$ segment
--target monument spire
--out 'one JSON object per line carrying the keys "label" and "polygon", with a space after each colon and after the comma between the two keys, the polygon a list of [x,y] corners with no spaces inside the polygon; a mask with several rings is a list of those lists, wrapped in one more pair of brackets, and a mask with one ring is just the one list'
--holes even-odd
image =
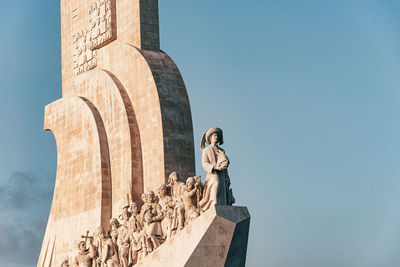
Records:
{"label": "monument spire", "polygon": [[133,3],[137,13],[133,16],[134,22],[133,21],[135,30],[133,34],[133,44],[141,49],[150,50],[158,52],[160,49],[159,26],[158,0],[134,0]]}

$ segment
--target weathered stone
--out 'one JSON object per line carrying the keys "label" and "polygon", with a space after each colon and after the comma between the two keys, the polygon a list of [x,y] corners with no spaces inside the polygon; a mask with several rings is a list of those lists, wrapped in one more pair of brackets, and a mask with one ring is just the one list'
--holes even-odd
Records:
{"label": "weathered stone", "polygon": [[248,226],[251,219],[246,207],[221,206],[216,205],[203,214],[154,251],[135,266],[139,266],[188,267],[211,266],[219,267],[220,266],[244,266],[246,258],[246,251],[248,239]]}
{"label": "weathered stone", "polygon": [[[169,56],[160,50],[159,33],[158,0],[61,0],[62,76],[62,98],[46,106],[44,128],[53,132],[57,145],[57,174],[53,200],[37,267],[67,266],[72,263],[82,266],[130,266],[138,261],[140,266],[243,266],[245,262],[249,223],[247,208],[213,205],[218,204],[231,205],[233,201],[225,196],[223,202],[210,200],[200,216],[201,198],[208,189],[202,184],[199,176],[195,176],[193,129],[189,101],[185,86],[178,68]],[[223,150],[219,148],[209,131],[206,137],[208,143],[218,149],[214,168],[207,172],[216,172],[224,182],[225,188],[229,189],[227,169],[229,162]],[[157,201],[153,190],[163,189]],[[222,131],[218,137],[222,145]]]}

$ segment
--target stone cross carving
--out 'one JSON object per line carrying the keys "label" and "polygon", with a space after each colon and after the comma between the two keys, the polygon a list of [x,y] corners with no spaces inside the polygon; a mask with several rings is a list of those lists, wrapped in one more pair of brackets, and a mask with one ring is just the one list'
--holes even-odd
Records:
{"label": "stone cross carving", "polygon": [[93,237],[89,236],[89,230],[88,232],[87,230],[86,235],[82,235],[81,238],[84,239],[85,239],[85,244],[87,241],[87,239],[93,239]]}
{"label": "stone cross carving", "polygon": [[116,15],[115,0],[99,0],[90,6],[89,15],[90,20],[88,25],[83,29],[73,35],[73,68],[75,75],[77,75],[85,71],[95,68],[97,65],[97,49],[116,39],[116,29],[115,25],[116,21],[115,17]]}

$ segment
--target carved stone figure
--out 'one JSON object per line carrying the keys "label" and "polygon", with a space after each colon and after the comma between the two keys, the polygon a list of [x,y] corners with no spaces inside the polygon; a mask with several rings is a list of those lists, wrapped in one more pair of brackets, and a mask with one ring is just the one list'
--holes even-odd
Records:
{"label": "carved stone figure", "polygon": [[172,233],[172,222],[175,204],[171,196],[167,195],[167,186],[163,183],[158,189],[159,200],[158,202],[162,208],[163,214],[164,214],[164,218],[162,221],[163,238],[166,239],[171,237]]}
{"label": "carved stone figure", "polygon": [[200,201],[202,197],[204,188],[204,186],[201,181],[201,176],[195,176],[192,178],[194,178],[197,188],[198,189],[196,195],[197,193],[197,206],[199,213],[200,211]]}
{"label": "carved stone figure", "polygon": [[179,177],[177,173],[176,172],[172,172],[169,177],[169,187],[171,188],[171,192],[172,198],[175,203],[173,217],[172,225],[172,229],[174,230],[178,229],[179,230],[183,229],[185,216],[184,204],[181,198],[181,196],[183,193],[185,184],[183,182],[179,181]]}
{"label": "carved stone figure", "polygon": [[186,184],[184,188],[184,191],[181,197],[184,203],[185,211],[185,224],[187,224],[192,221],[200,215],[198,209],[198,205],[197,201],[200,189],[199,187],[198,189],[198,185],[193,177],[189,177],[186,182]]}
{"label": "carved stone figure", "polygon": [[130,207],[131,209],[131,217],[129,218],[129,222],[128,224],[129,228],[131,245],[129,255],[129,265],[137,264],[135,263],[142,258],[143,240],[142,224],[138,210],[138,206],[136,202],[133,202]]}
{"label": "carved stone figure", "polygon": [[95,249],[93,245],[93,240],[91,237],[89,240],[89,249],[86,248],[86,243],[87,239],[84,241],[80,241],[78,244],[79,253],[75,256],[73,264],[74,264],[74,267],[92,267],[92,262],[96,255],[96,253]]}
{"label": "carved stone figure", "polygon": [[[217,204],[220,205],[231,205],[235,202],[230,186],[230,180],[227,169],[229,165],[229,161],[223,149],[218,146],[223,144],[223,131],[219,128],[211,128],[203,134],[201,143],[202,155],[202,165],[207,174],[205,181],[203,194],[203,198],[200,202],[200,207],[203,212],[207,210],[212,206]],[[206,141],[210,145],[206,148],[205,146]]]}
{"label": "carved stone figure", "polygon": [[143,229],[139,214],[138,206],[136,202],[132,202],[134,203],[131,203],[130,208],[131,215],[128,222],[128,227],[130,232],[139,232]]}
{"label": "carved stone figure", "polygon": [[120,225],[119,221],[115,218],[112,218],[110,221],[111,230],[110,233],[111,238],[113,243],[117,246],[118,234]]}
{"label": "carved stone figure", "polygon": [[142,208],[141,213],[142,218],[145,241],[146,248],[144,252],[145,254],[152,251],[159,246],[160,242],[160,238],[161,240],[163,235],[161,221],[164,217],[161,206],[155,202],[155,195],[153,191],[150,191],[145,194],[146,201]]}
{"label": "carved stone figure", "polygon": [[118,252],[117,248],[110,238],[107,237],[103,228],[102,227],[98,227],[96,233],[98,237],[97,252],[98,256],[96,260],[97,266],[95,267],[120,267],[119,262]]}
{"label": "carved stone figure", "polygon": [[122,267],[128,267],[129,257],[130,240],[129,223],[130,213],[128,210],[128,206],[124,206],[122,210],[120,217],[122,221],[120,228],[119,226],[118,237],[117,242],[120,260],[120,263]]}

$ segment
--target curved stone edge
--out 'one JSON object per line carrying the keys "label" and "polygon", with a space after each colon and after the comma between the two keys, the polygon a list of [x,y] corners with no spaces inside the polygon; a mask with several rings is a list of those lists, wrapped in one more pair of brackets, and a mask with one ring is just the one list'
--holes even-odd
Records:
{"label": "curved stone edge", "polygon": [[144,191],[153,190],[166,181],[169,174],[175,170],[183,177],[193,176],[195,172],[193,130],[189,100],[183,80],[176,65],[165,53],[159,52],[145,51],[128,44],[113,42],[101,49],[98,54],[98,67],[111,73],[118,79],[125,88],[136,114],[142,146]]}
{"label": "curved stone edge", "polygon": [[84,97],[93,103],[100,115],[104,124],[108,140],[108,149],[109,149],[112,184],[112,216],[117,217],[120,211],[121,206],[127,205],[127,196],[132,200],[139,201],[143,192],[143,172],[141,143],[137,120],[134,109],[125,89],[118,79],[112,73],[99,69],[95,69],[81,74],[76,77],[74,83],[74,87],[67,91],[65,95],[72,96],[79,96]]}
{"label": "curved stone edge", "polygon": [[[108,219],[111,215],[111,197],[110,192],[111,180],[109,170],[109,162],[107,138],[101,118],[97,110],[88,100],[81,97],[65,97],[45,106],[45,120],[44,129],[53,132],[57,145],[57,174],[52,204],[38,261],[37,266],[55,266],[66,255],[72,251],[74,240],[70,240],[70,236],[78,236],[94,225],[107,225]],[[86,177],[90,177],[89,184],[93,187],[89,189],[79,184],[87,182]],[[91,164],[89,169],[84,171],[83,164]],[[66,162],[70,162],[72,157],[73,166],[67,166]],[[76,150],[70,145],[77,141]],[[69,200],[65,201],[65,196],[71,193]],[[89,191],[95,195],[85,196]],[[77,205],[75,210],[69,205]],[[85,157],[85,161],[80,159]],[[72,175],[67,175],[70,171]],[[76,199],[71,199],[73,195]],[[80,181],[77,185],[76,181]]]}

